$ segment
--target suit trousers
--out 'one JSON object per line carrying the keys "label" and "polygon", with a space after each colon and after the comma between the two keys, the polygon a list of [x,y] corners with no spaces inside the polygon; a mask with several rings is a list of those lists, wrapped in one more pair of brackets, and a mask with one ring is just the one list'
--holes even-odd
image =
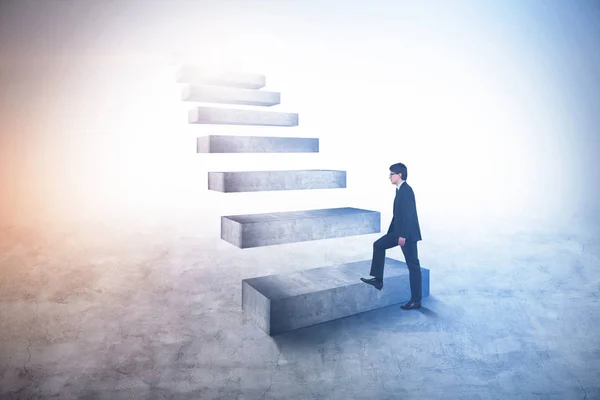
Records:
{"label": "suit trousers", "polygon": [[[406,241],[404,246],[401,247],[408,267],[411,293],[411,300],[419,302],[422,300],[422,278],[420,264],[418,257],[417,241]],[[398,240],[394,235],[386,234],[373,243],[373,256],[371,266],[370,275],[378,279],[382,280],[383,276],[386,250],[398,246]]]}

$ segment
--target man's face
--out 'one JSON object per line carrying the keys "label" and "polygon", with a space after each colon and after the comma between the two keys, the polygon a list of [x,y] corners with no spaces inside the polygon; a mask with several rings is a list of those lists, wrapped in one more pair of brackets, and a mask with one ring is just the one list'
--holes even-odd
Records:
{"label": "man's face", "polygon": [[395,173],[391,171],[390,170],[390,175],[389,173],[391,183],[394,185],[396,185],[400,183],[401,181],[401,173]]}

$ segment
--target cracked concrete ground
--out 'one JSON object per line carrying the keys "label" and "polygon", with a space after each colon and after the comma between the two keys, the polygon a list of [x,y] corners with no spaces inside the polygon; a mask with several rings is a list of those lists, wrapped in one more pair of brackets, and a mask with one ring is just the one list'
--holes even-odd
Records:
{"label": "cracked concrete ground", "polygon": [[[0,252],[1,283],[0,322],[1,343],[0,384],[2,399],[543,399],[600,399],[600,278],[597,272],[600,261],[598,224],[588,219],[562,227],[509,227],[503,230],[463,228],[459,238],[443,229],[426,229],[420,251],[421,264],[431,270],[431,297],[426,299],[423,310],[406,312],[395,306],[271,337],[247,320],[241,309],[241,278],[367,259],[376,235],[240,250],[214,237],[216,231],[198,229],[202,221],[187,217],[177,221],[61,224],[52,227],[4,226],[1,231]],[[395,248],[387,255],[402,260],[401,250]]]}

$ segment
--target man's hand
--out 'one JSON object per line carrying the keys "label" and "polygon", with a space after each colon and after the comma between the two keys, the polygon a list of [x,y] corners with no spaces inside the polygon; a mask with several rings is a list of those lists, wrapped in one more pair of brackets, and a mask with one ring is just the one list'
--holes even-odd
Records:
{"label": "man's hand", "polygon": [[398,241],[398,245],[402,247],[403,246],[405,245],[406,239],[401,237],[399,237]]}

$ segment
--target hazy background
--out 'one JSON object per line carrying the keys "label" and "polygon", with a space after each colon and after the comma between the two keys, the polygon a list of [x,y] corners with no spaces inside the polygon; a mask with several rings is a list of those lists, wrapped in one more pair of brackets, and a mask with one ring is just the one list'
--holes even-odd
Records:
{"label": "hazy background", "polygon": [[[384,230],[389,222],[393,192],[387,180],[388,165],[400,161],[407,163],[410,183],[415,190],[425,237],[436,229],[455,236],[463,229],[520,221],[553,221],[593,216],[600,201],[598,172],[600,89],[600,4],[596,1],[370,1],[4,1],[0,1],[0,135],[1,221],[17,224],[137,215],[141,218],[188,216],[208,217],[199,229],[216,234],[219,215],[342,206],[364,207],[381,211]],[[187,112],[171,73],[175,64],[189,60],[213,68],[226,68],[266,74],[267,90],[282,91],[282,105],[270,109],[300,113],[298,128],[187,126]],[[233,194],[207,193],[206,171],[337,167],[348,171],[348,190]],[[225,155],[195,154],[195,136],[213,133],[320,137],[322,154],[269,155],[259,154]]]}
{"label": "hazy background", "polygon": [[[599,393],[600,193],[598,174],[600,99],[600,7],[598,1],[360,1],[83,1],[0,1],[0,391],[10,398],[115,399],[128,398],[266,398],[412,398],[599,398]],[[408,164],[408,181],[415,190],[423,240],[419,245],[420,264],[431,271],[431,292],[421,312],[404,312],[395,306],[270,338],[241,309],[241,279],[370,259],[376,234],[240,250],[219,238],[220,215],[346,206],[381,210],[383,231],[390,222],[394,192],[388,181],[388,165],[400,161]],[[178,62],[266,74],[268,90],[281,91],[282,104],[272,110],[299,112],[299,127],[187,126],[187,111],[172,73]],[[250,193],[207,192],[207,171],[336,167],[348,171],[348,189]],[[214,133],[319,137],[321,154],[196,154],[195,137]],[[397,246],[386,255],[403,261],[402,250]]]}

